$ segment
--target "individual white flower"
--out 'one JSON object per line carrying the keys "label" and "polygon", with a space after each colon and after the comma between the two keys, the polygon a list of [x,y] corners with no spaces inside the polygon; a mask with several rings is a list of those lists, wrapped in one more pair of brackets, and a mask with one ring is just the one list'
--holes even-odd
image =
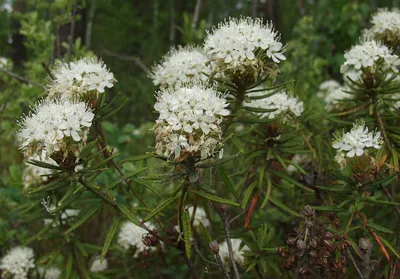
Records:
{"label": "individual white flower", "polygon": [[398,67],[400,64],[400,58],[396,55],[391,52],[387,46],[383,45],[379,42],[373,41],[365,41],[360,44],[353,46],[350,50],[345,53],[345,61],[341,68],[341,73],[343,73],[345,77],[349,77],[354,80],[361,77],[364,71],[367,71],[371,73],[375,73],[379,70],[386,70],[393,74],[399,73]]}
{"label": "individual white flower", "polygon": [[136,250],[134,256],[137,257],[140,255],[138,254],[150,248],[144,244],[142,240],[142,237],[148,234],[148,231],[136,225],[129,221],[128,221],[124,223],[123,223],[119,232],[117,241],[119,245],[121,245],[126,251],[130,248],[136,248]]}
{"label": "individual white flower", "polygon": [[371,20],[372,27],[364,32],[364,36],[371,39],[382,40],[386,42],[394,41],[396,40],[400,40],[400,10],[396,8],[389,10],[386,8],[379,9],[372,17]]}
{"label": "individual white flower", "polygon": [[39,278],[48,279],[59,279],[61,274],[61,272],[59,268],[53,267],[45,268],[47,267],[40,267],[39,266],[38,271],[41,277]]}
{"label": "individual white flower", "polygon": [[204,49],[214,66],[216,71],[230,72],[233,73],[251,71],[256,76],[264,71],[264,66],[268,63],[278,63],[287,58],[283,55],[284,47],[280,41],[280,37],[274,30],[271,24],[264,24],[261,18],[254,19],[247,17],[243,17],[239,19],[230,18],[224,22],[219,24],[218,27],[207,33],[204,45]]}
{"label": "individual white flower", "polygon": [[[267,117],[270,119],[272,119],[279,115],[283,115],[287,116],[288,111],[292,113],[296,116],[300,116],[304,110],[302,101],[295,97],[291,97],[285,90],[283,90],[275,94],[266,98],[260,99],[251,100],[250,103],[244,103],[244,106],[256,108],[267,109],[276,109],[275,111],[269,112],[256,112],[257,116],[258,114],[261,119]],[[255,97],[264,95],[269,92],[255,92],[246,94],[250,97]],[[284,118],[285,121],[287,117]]]}
{"label": "individual white flower", "polygon": [[364,154],[368,148],[380,149],[383,142],[380,132],[374,131],[369,132],[363,121],[354,124],[352,129],[348,132],[343,134],[343,136],[336,136],[333,143],[333,148],[337,149],[337,155],[335,159],[339,164],[343,165],[343,161],[344,157],[351,158],[355,156],[360,156]]}
{"label": "individual white flower", "polygon": [[[26,167],[23,172],[23,180],[24,188],[26,189],[32,186],[33,185],[37,184],[39,185],[47,181],[49,176],[53,173],[53,170],[26,163]],[[49,158],[48,158],[45,160],[41,162],[54,165],[56,166],[58,165],[53,159]],[[27,161],[34,160],[41,161],[38,156],[34,157],[31,157],[27,158]]]}
{"label": "individual white flower", "polygon": [[26,157],[38,157],[43,161],[52,158],[59,164],[70,155],[77,157],[82,148],[86,143],[88,133],[94,117],[94,115],[85,103],[77,103],[66,101],[52,100],[54,101],[44,101],[37,103],[32,112],[28,115],[24,117],[20,123],[21,128],[17,134],[21,143],[21,147]]}
{"label": "individual white flower", "polygon": [[111,88],[116,81],[113,74],[107,68],[103,61],[96,58],[84,58],[68,63],[58,62],[52,70],[49,79],[49,84],[45,87],[49,94],[47,97],[51,99],[60,97],[65,99],[74,100],[77,98],[80,100],[86,100],[91,98],[91,94],[97,95],[99,93],[104,93],[106,88]]}
{"label": "individual white flower", "polygon": [[104,259],[102,263],[100,262],[100,258],[96,258],[92,263],[90,269],[91,272],[101,272],[107,269],[108,267],[108,263],[107,259]]}
{"label": "individual white flower", "polygon": [[27,279],[29,270],[35,267],[34,260],[34,253],[32,249],[27,247],[17,246],[8,251],[4,257],[0,261],[0,269],[4,270],[3,275],[7,273],[11,274],[13,279]]}
{"label": "individual white flower", "polygon": [[341,85],[341,84],[334,80],[330,80],[323,82],[319,87],[319,92],[318,90],[317,96],[325,101],[327,110],[331,110],[332,109],[342,100],[350,98],[350,94],[343,92],[347,90],[348,90],[347,87]]}
{"label": "individual white flower", "polygon": [[[239,248],[241,243],[241,239],[236,239],[232,238],[231,240],[232,248],[234,255],[234,260],[240,264],[243,264],[245,259],[244,255],[241,253],[250,249],[245,245],[240,251]],[[226,240],[219,246],[219,253],[222,259],[226,261],[227,262],[229,262],[229,251],[228,246]]]}
{"label": "individual white flower", "polygon": [[225,98],[214,89],[198,84],[196,84],[175,89],[171,88],[160,91],[157,96],[157,101],[154,107],[160,114],[154,128],[156,135],[156,150],[159,155],[175,159],[180,156],[182,151],[188,152],[200,156],[202,160],[214,155],[222,146],[221,140],[222,132],[220,125],[223,121],[223,117],[228,115],[229,111],[226,108],[228,104]]}
{"label": "individual white flower", "polygon": [[211,72],[210,66],[207,66],[208,58],[199,47],[188,46],[184,47],[173,47],[163,58],[161,62],[153,67],[149,77],[152,78],[155,85],[178,87],[184,84],[201,81],[201,82],[205,82],[208,80],[208,76]]}

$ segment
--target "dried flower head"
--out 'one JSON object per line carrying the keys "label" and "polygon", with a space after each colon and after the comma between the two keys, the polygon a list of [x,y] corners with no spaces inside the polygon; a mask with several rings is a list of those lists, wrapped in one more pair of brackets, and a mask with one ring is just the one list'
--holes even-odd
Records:
{"label": "dried flower head", "polygon": [[186,46],[187,47],[180,47],[176,48],[174,47],[165,55],[160,63],[154,66],[150,74],[150,78],[152,78],[155,85],[178,87],[182,85],[200,81],[202,82],[206,82],[211,71],[210,67],[206,65],[209,60],[200,47]]}
{"label": "dried flower head", "polygon": [[340,102],[342,100],[350,98],[350,96],[352,96],[345,92],[347,88],[336,81],[334,80],[329,80],[324,82],[319,86],[319,90],[317,94],[318,97],[324,100],[327,110],[331,110],[337,106]]}
{"label": "dried flower head", "polygon": [[43,161],[51,158],[61,165],[66,158],[70,156],[78,157],[82,148],[86,143],[87,138],[94,116],[94,115],[85,103],[76,103],[68,101],[62,101],[55,100],[51,101],[44,101],[37,103],[31,113],[23,118],[20,124],[21,128],[18,133],[18,135],[25,157],[38,157]]}
{"label": "dried flower head", "polygon": [[135,255],[133,256],[138,257],[140,252],[144,252],[145,250],[150,249],[145,245],[142,240],[143,236],[148,234],[148,231],[134,224],[129,221],[123,223],[121,227],[120,231],[118,235],[118,244],[122,246],[126,251],[130,248],[136,248]]}
{"label": "dried flower head", "polygon": [[[249,251],[249,249],[245,244],[242,249],[239,250],[240,245],[241,243],[241,239],[233,239],[235,238],[231,239],[232,249],[234,253],[234,257],[235,261],[241,264],[243,264],[245,259],[244,254],[243,256],[242,252],[247,251]],[[228,246],[226,241],[223,242],[223,243],[219,245],[219,251],[221,258],[228,262],[230,257],[229,256],[229,251]]]}
{"label": "dried flower head", "polygon": [[35,267],[34,260],[34,253],[32,249],[27,247],[17,246],[8,251],[4,257],[0,261],[0,269],[4,270],[3,275],[8,273],[12,275],[14,279],[27,279],[29,270]]}
{"label": "dried flower head", "polygon": [[238,74],[248,73],[251,76],[256,77],[256,76],[269,74],[267,68],[271,69],[274,65],[287,58],[283,55],[284,47],[280,41],[280,37],[274,30],[272,24],[264,24],[261,18],[254,19],[247,17],[243,17],[239,19],[230,18],[219,25],[207,34],[204,45],[204,49],[211,61],[216,71],[222,72],[229,77]]}
{"label": "dried flower head", "polygon": [[159,92],[157,96],[157,101],[154,107],[160,114],[154,128],[156,135],[156,150],[159,155],[174,159],[180,156],[183,151],[197,157],[205,159],[213,155],[221,149],[222,145],[221,140],[222,132],[220,126],[224,116],[228,115],[229,111],[226,108],[228,104],[225,98],[214,89],[201,85],[184,86],[177,89],[166,89]]}
{"label": "dried flower head", "polygon": [[354,124],[352,129],[348,132],[343,134],[343,136],[335,136],[333,147],[338,150],[335,159],[341,166],[344,166],[346,158],[351,158],[355,156],[360,156],[364,154],[368,148],[380,149],[383,142],[380,131],[372,131],[369,132],[363,121],[359,121]]}
{"label": "dried flower head", "polygon": [[48,79],[49,83],[46,87],[46,89],[49,93],[48,98],[52,99],[61,97],[70,100],[89,100],[94,97],[97,98],[97,94],[104,93],[106,88],[111,88],[116,81],[113,74],[107,68],[103,61],[96,58],[84,58],[68,63],[58,62],[52,70]]}
{"label": "dried flower head", "polygon": [[[268,110],[271,109],[275,109],[274,111],[268,112],[257,112],[256,114],[261,118],[269,117],[267,118],[272,119],[280,115],[285,116],[283,120],[286,120],[290,118],[288,114],[290,112],[296,116],[300,116],[303,111],[303,102],[296,97],[292,97],[284,90],[283,90],[267,98],[251,100],[251,102],[246,104],[246,106],[255,108],[259,108]],[[247,94],[250,97],[255,97],[264,95],[269,92],[256,92]]]}
{"label": "dried flower head", "polygon": [[359,79],[365,72],[369,73],[374,74],[380,71],[387,71],[393,74],[399,73],[398,67],[400,64],[400,59],[397,55],[393,54],[391,50],[387,46],[383,45],[379,42],[373,41],[365,41],[360,44],[354,46],[348,51],[344,54],[345,61],[340,70],[345,76],[355,80]]}

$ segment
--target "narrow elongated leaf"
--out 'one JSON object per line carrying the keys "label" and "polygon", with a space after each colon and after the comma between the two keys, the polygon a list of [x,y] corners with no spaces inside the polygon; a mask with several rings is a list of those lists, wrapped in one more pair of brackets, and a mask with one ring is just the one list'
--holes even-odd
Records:
{"label": "narrow elongated leaf", "polygon": [[65,279],[69,279],[71,274],[72,269],[72,265],[73,261],[72,253],[70,253],[69,252],[68,257],[65,270],[64,271],[64,277]]}
{"label": "narrow elongated leaf", "polygon": [[120,221],[120,217],[118,216],[119,217],[115,217],[111,226],[107,234],[103,247],[101,255],[100,263],[102,263],[104,260],[108,250],[117,231]]}
{"label": "narrow elongated leaf", "polygon": [[36,160],[30,160],[26,163],[33,165],[43,168],[55,170],[63,170],[63,168],[59,166],[51,164]]}
{"label": "narrow elongated leaf", "polygon": [[183,215],[183,231],[184,235],[185,249],[187,257],[190,259],[191,255],[191,245],[192,231],[190,221],[190,215],[188,211],[185,211]]}
{"label": "narrow elongated leaf", "polygon": [[71,180],[69,180],[63,177],[61,177],[57,179],[53,181],[52,181],[44,186],[37,189],[33,190],[28,193],[32,194],[37,193],[48,191],[50,191],[57,190],[70,185],[71,184]]}
{"label": "narrow elongated leaf", "polygon": [[280,172],[279,172],[273,171],[275,172],[270,172],[273,174],[277,176],[298,187],[306,191],[310,192],[314,192],[314,190],[306,186],[295,180],[287,175]]}
{"label": "narrow elongated leaf", "polygon": [[104,120],[110,117],[115,114],[128,102],[129,98],[126,98],[124,102],[118,107],[112,111],[105,115],[100,118],[103,120]]}
{"label": "narrow elongated leaf", "polygon": [[271,194],[272,188],[272,184],[270,179],[268,177],[267,182],[267,188],[266,192],[265,197],[261,205],[261,208],[264,208],[268,202]]}
{"label": "narrow elongated leaf", "polygon": [[220,167],[218,168],[220,175],[220,176],[225,185],[231,194],[236,198],[237,198],[237,195],[232,182],[228,176],[225,171],[222,167]]}
{"label": "narrow elongated leaf", "polygon": [[211,236],[208,231],[204,225],[200,220],[199,223],[199,227],[201,234],[204,238],[206,241],[206,243],[208,243],[212,242],[212,240]]}
{"label": "narrow elongated leaf", "polygon": [[312,206],[312,208],[318,211],[336,212],[347,212],[347,210],[345,209],[332,206]]}
{"label": "narrow elongated leaf", "polygon": [[316,188],[317,188],[324,191],[339,193],[344,194],[350,194],[352,193],[351,189],[344,187],[338,187],[337,185],[333,185],[331,186],[316,186]]}
{"label": "narrow elongated leaf", "polygon": [[140,227],[141,225],[140,221],[138,219],[126,206],[119,204],[118,207],[122,214],[127,218],[133,223]]}
{"label": "narrow elongated leaf", "polygon": [[244,153],[243,144],[234,134],[230,139],[231,142],[236,148],[240,153]]}
{"label": "narrow elongated leaf", "polygon": [[155,216],[164,209],[173,203],[177,197],[173,197],[169,198],[160,203],[156,208],[143,219],[143,222],[145,222],[149,220]]}
{"label": "narrow elongated leaf", "polygon": [[247,189],[244,195],[241,203],[241,207],[244,209],[245,209],[252,193],[254,189],[257,185],[256,181],[255,183],[254,181]]}
{"label": "narrow elongated leaf", "polygon": [[196,194],[208,200],[210,200],[219,203],[225,204],[229,204],[235,206],[241,206],[237,203],[220,197],[203,192],[194,190],[190,190],[188,191]]}
{"label": "narrow elongated leaf", "polygon": [[261,124],[270,123],[276,121],[280,119],[280,117],[278,117],[276,118],[271,119],[267,118],[247,118],[234,120],[233,122],[245,123],[250,124]]}
{"label": "narrow elongated leaf", "polygon": [[297,212],[292,209],[288,206],[284,204],[272,197],[270,197],[270,201],[276,206],[282,210],[287,212],[294,216],[299,217],[301,217],[301,215]]}
{"label": "narrow elongated leaf", "polygon": [[367,197],[366,196],[365,201],[372,204],[384,205],[391,206],[400,206],[400,203],[387,201],[383,200],[377,200],[371,197]]}
{"label": "narrow elongated leaf", "polygon": [[391,234],[395,233],[393,231],[389,229],[379,225],[371,222],[369,220],[367,224],[368,227],[380,232]]}
{"label": "narrow elongated leaf", "polygon": [[27,245],[33,241],[37,240],[38,239],[43,235],[49,231],[52,227],[52,224],[50,224],[41,229],[38,233],[24,241],[23,244],[26,245]]}
{"label": "narrow elongated leaf", "polygon": [[400,255],[392,245],[385,239],[380,236],[379,236],[381,240],[384,244],[396,257],[400,259]]}
{"label": "narrow elongated leaf", "polygon": [[94,215],[101,206],[103,204],[98,204],[92,208],[87,212],[75,223],[65,232],[62,234],[64,235],[69,233],[73,231],[83,224],[84,223],[93,215]]}
{"label": "narrow elongated leaf", "polygon": [[245,107],[241,107],[245,110],[252,112],[260,113],[264,113],[273,112],[277,110],[276,108],[272,109],[259,108],[255,107],[251,107],[243,106]]}

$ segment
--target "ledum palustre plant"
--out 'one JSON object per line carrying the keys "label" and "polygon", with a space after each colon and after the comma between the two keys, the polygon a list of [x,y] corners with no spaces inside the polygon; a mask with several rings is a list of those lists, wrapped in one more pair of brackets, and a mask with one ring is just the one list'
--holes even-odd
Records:
{"label": "ledum palustre plant", "polygon": [[[399,132],[398,128],[399,56],[397,45],[399,37],[398,11],[383,10],[374,15],[371,28],[344,56],[342,71],[344,84],[331,80],[321,84],[318,96],[326,107],[325,113],[318,114],[307,107],[307,100],[302,100],[292,91],[294,80],[282,80],[279,66],[285,59],[286,47],[270,23],[264,24],[262,19],[230,18],[208,31],[203,46],[173,47],[163,59],[153,67],[149,76],[159,88],[155,93],[154,146],[143,146],[143,155],[123,158],[108,143],[104,121],[118,114],[123,103],[117,95],[108,102],[107,92],[118,80],[101,60],[95,57],[55,63],[44,86],[47,96],[38,102],[19,122],[18,143],[27,163],[24,175],[26,193],[35,203],[19,208],[21,216],[42,222],[44,227],[7,251],[0,263],[3,278],[132,278],[157,275],[184,278],[224,277],[229,278],[266,278],[271,275],[286,278],[330,278],[383,276],[394,279],[400,250],[400,238],[397,227],[400,223],[400,203],[396,202],[397,190]],[[103,235],[103,246],[81,242],[78,231],[100,213],[108,216],[107,228],[88,227]],[[382,12],[394,17],[389,28],[378,19]],[[35,253],[28,246],[41,242],[51,244]],[[392,227],[383,226],[380,221],[386,218],[394,219]],[[162,268],[168,266],[175,274],[163,274]],[[156,162],[151,168],[144,167],[149,160]]]}

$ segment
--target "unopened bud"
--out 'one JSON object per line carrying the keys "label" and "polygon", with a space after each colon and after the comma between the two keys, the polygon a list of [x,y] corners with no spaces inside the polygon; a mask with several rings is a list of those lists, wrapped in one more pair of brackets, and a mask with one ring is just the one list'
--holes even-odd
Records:
{"label": "unopened bud", "polygon": [[210,242],[209,245],[210,248],[214,254],[217,254],[219,251],[219,246],[218,242],[214,240],[215,241]]}

